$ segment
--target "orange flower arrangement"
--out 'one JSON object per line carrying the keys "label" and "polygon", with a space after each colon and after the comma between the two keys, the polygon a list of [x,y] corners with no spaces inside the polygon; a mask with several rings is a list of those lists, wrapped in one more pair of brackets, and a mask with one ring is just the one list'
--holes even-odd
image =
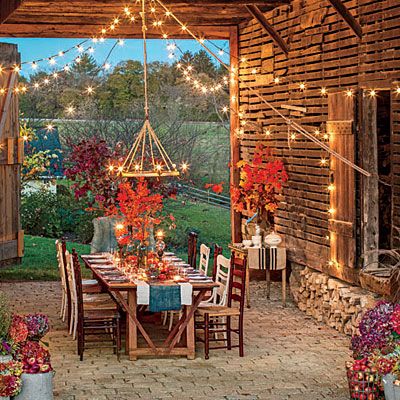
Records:
{"label": "orange flower arrangement", "polygon": [[273,212],[278,206],[278,201],[277,194],[279,194],[282,188],[282,184],[289,179],[282,161],[274,158],[269,148],[259,144],[257,145],[252,161],[247,161],[241,160],[235,165],[241,169],[239,187],[231,187],[231,197],[233,205],[233,209],[238,212],[248,211],[254,213],[259,212],[259,218],[264,211]]}
{"label": "orange flower arrangement", "polygon": [[135,189],[129,182],[119,184],[119,190],[117,198],[120,213],[124,216],[124,227],[118,226],[117,238],[119,236],[119,245],[124,246],[134,241],[138,241],[142,243],[149,237],[149,229],[150,227],[161,223],[160,214],[163,208],[163,195],[156,193],[151,193],[146,180],[142,179],[137,182]]}

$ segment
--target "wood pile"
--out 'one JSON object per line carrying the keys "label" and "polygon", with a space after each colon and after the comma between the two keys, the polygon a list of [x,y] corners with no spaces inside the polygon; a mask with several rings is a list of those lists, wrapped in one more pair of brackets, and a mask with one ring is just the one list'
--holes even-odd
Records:
{"label": "wood pile", "polygon": [[324,323],[340,332],[350,335],[356,333],[357,327],[364,312],[373,306],[380,297],[359,287],[351,285],[322,273],[316,271],[306,267],[300,273],[300,280],[296,283],[291,281],[291,288],[293,296],[300,310],[311,316],[320,322]]}

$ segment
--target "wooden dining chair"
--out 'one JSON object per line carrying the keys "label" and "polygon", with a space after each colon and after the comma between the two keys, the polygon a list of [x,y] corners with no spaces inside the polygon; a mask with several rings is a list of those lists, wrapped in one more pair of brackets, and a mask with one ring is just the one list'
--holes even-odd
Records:
{"label": "wooden dining chair", "polygon": [[61,288],[62,294],[61,292],[62,297],[61,302],[60,317],[64,322],[67,317],[67,313],[69,319],[71,314],[67,311],[70,306],[69,291],[68,280],[66,275],[66,271],[64,259],[64,253],[62,248],[62,244],[61,240],[56,240],[55,242],[57,258],[59,272],[61,283]]}
{"label": "wooden dining chair", "polygon": [[231,264],[230,259],[226,258],[220,253],[216,258],[217,269],[215,278],[213,280],[220,285],[214,289],[210,298],[200,303],[199,307],[222,306],[227,306],[228,295],[229,283],[231,268]]}
{"label": "wooden dining chair", "polygon": [[[117,304],[109,296],[108,300],[92,301],[94,300],[87,301],[84,296],[81,275],[81,270],[78,255],[74,249],[72,255],[68,255],[69,261],[73,266],[77,303],[77,342],[78,354],[82,362],[85,348],[86,337],[91,335],[96,337],[89,342],[97,342],[104,341],[101,337],[110,337],[112,343],[112,347],[119,361],[121,345],[121,334],[120,323],[121,319]],[[111,347],[109,346],[100,346],[96,345],[96,348],[103,347]]]}
{"label": "wooden dining chair", "polygon": [[198,234],[194,232],[190,232],[188,236],[188,263],[192,268],[196,268],[197,260],[197,248]]}
{"label": "wooden dining chair", "polygon": [[[247,263],[247,258],[237,258],[233,252],[231,259],[229,282],[228,297],[226,306],[213,305],[199,308],[197,313],[200,318],[196,323],[196,330],[203,331],[203,337],[196,337],[198,341],[204,342],[205,354],[205,359],[209,359],[209,351],[215,349],[226,349],[230,350],[234,347],[238,347],[240,357],[244,357],[244,317]],[[238,334],[238,344],[232,345],[232,333]],[[225,345],[210,347],[210,342],[225,342]],[[232,327],[232,318],[237,319],[237,327]],[[225,338],[221,339],[214,336],[219,333],[223,333]]]}
{"label": "wooden dining chair", "polygon": [[209,259],[210,257],[211,249],[207,246],[205,244],[201,244],[200,247],[199,262],[198,271],[206,275],[208,274]]}

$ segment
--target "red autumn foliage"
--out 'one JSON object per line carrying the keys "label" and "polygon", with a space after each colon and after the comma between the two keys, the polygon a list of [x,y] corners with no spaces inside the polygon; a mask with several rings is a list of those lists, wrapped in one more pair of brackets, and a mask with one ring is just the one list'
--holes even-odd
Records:
{"label": "red autumn foliage", "polygon": [[214,193],[219,194],[221,194],[223,192],[223,188],[224,182],[219,182],[221,183],[213,184],[206,184],[205,187],[207,189],[211,189]]}
{"label": "red autumn foliage", "polygon": [[94,137],[72,146],[72,150],[67,160],[71,166],[65,170],[65,176],[75,182],[72,186],[76,198],[88,197],[90,209],[96,208],[106,213],[113,213],[113,209],[115,205],[118,184],[122,179],[116,174],[109,173],[108,166],[120,160],[121,156],[120,148],[111,149],[104,140],[99,140]]}
{"label": "red autumn foliage", "polygon": [[278,200],[277,196],[281,191],[283,183],[287,181],[288,177],[283,162],[273,158],[271,150],[260,143],[256,148],[252,161],[241,161],[236,164],[240,169],[240,178],[239,187],[231,187],[231,197],[234,210],[240,212],[245,210],[262,213],[264,210],[272,212],[278,207]]}
{"label": "red autumn foliage", "polygon": [[152,193],[146,180],[142,179],[137,181],[136,187],[132,187],[131,183],[127,182],[120,184],[117,199],[119,207],[119,211],[122,215],[124,219],[124,230],[119,229],[116,235],[120,237],[119,244],[123,246],[128,244],[132,241],[138,241],[143,242],[148,238],[150,227],[161,223],[160,214],[163,208],[163,196],[158,193]]}

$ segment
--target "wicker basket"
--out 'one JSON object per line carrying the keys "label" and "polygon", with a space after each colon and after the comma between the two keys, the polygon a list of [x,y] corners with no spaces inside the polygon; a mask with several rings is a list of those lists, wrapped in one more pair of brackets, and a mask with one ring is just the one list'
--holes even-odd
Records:
{"label": "wicker basket", "polygon": [[384,399],[383,394],[381,387],[381,379],[378,373],[374,373],[365,371],[355,371],[350,369],[349,366],[346,366],[347,370],[347,375],[349,387],[350,397],[351,400],[379,400]]}

